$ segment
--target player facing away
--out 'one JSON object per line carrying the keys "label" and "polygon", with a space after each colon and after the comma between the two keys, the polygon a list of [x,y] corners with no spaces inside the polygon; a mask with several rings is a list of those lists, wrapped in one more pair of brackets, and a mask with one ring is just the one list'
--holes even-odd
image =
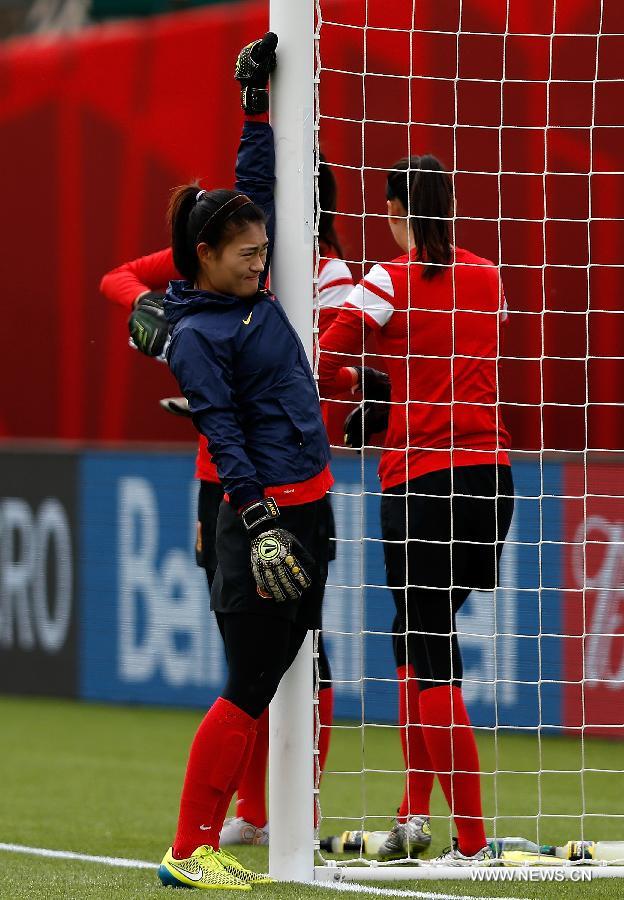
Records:
{"label": "player facing away", "polygon": [[[400,682],[405,762],[410,774],[407,805],[380,853],[387,858],[406,856],[430,843],[429,799],[435,774],[438,778],[454,818],[458,837],[439,859],[444,865],[467,865],[488,855],[482,812],[478,752],[462,693],[462,662],[454,617],[473,590],[492,590],[497,583],[499,559],[513,513],[513,483],[508,454],[509,440],[498,405],[498,368],[501,328],[507,316],[499,274],[494,264],[452,244],[450,227],[454,206],[452,180],[435,157],[428,155],[401,160],[387,176],[388,225],[403,254],[389,263],[375,266],[350,295],[342,311],[322,338],[319,374],[321,396],[328,397],[349,385],[364,391],[364,407],[381,409],[389,400],[388,427],[379,467],[382,494],[381,522],[387,580],[396,605],[394,646],[400,674],[414,675]],[[373,330],[390,379],[374,370],[345,368],[337,352],[362,352],[362,334]],[[361,436],[367,441],[366,413]]]}
{"label": "player facing away", "polygon": [[[163,302],[167,283],[182,278],[174,263],[171,247],[121,265],[105,275],[101,283],[102,293],[111,301],[119,303],[132,312],[142,299],[148,303],[140,305],[139,325],[144,328],[149,346],[160,352],[165,345],[169,329],[163,317]],[[258,721],[256,741],[246,770],[239,783],[235,817],[225,820],[221,835],[221,845],[250,844],[268,844],[269,836],[266,803],[266,776],[268,753],[268,709]],[[335,230],[333,211],[336,205],[336,183],[331,169],[324,164],[319,174],[319,201],[320,205],[319,240],[320,249],[318,291],[320,334],[325,331],[353,286],[350,270],[342,260],[339,240]],[[273,220],[274,153],[272,131],[266,113],[246,114],[236,165],[236,190],[246,194],[263,209],[268,219]],[[197,564],[205,569],[208,583],[211,588],[217,566],[215,545],[217,516],[223,492],[204,434],[200,434],[195,476],[200,480],[196,552]],[[318,634],[318,705],[320,729],[318,735],[318,778],[324,767],[329,748],[333,708],[333,693],[330,668],[321,632]],[[173,399],[178,409],[188,408],[185,398]],[[330,560],[335,554],[333,540],[330,545]],[[268,270],[269,251],[261,284]]]}
{"label": "player facing away", "polygon": [[175,190],[170,207],[173,260],[183,279],[170,284],[164,307],[172,331],[167,360],[189,404],[195,426],[206,437],[226,495],[219,509],[216,538],[217,569],[210,598],[225,642],[228,673],[226,685],[200,725],[190,749],[175,839],[158,872],[164,884],[191,887],[245,889],[268,878],[248,871],[218,845],[227,807],[253,752],[258,723],[310,628],[318,628],[328,563],[330,514],[326,494],[333,481],[329,469],[329,449],[314,380],[304,350],[277,299],[260,285],[269,245],[264,212],[241,191],[200,191],[192,184]]}

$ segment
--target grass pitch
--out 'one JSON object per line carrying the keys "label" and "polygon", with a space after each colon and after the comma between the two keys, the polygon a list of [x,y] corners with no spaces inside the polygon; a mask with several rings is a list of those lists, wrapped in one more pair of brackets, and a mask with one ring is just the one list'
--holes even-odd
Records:
{"label": "grass pitch", "polygon": [[[189,745],[200,717],[200,712],[133,707],[109,707],[62,701],[0,697],[2,790],[0,808],[0,842],[98,855],[159,861],[174,834],[179,794]],[[508,734],[495,738],[489,733],[479,736],[483,782],[485,816],[496,817],[497,835],[513,834],[554,844],[575,838],[598,839],[624,840],[624,776],[617,771],[622,747],[610,742],[586,739],[583,747],[577,739]],[[397,731],[385,727],[340,725],[334,729],[328,767],[322,788],[323,835],[362,827],[372,830],[388,827],[402,791],[401,758]],[[161,898],[171,895],[149,870],[117,869],[94,863],[44,858],[1,851],[1,900],[23,900]],[[624,890],[621,880],[598,880],[588,884],[429,882],[372,883],[387,890],[434,892],[452,896],[545,898],[622,897]],[[337,894],[329,888],[279,884],[253,888],[259,900],[325,900]],[[449,844],[450,828],[445,803],[436,785],[432,807],[434,838],[430,856]],[[237,854],[243,863],[259,870],[267,867],[267,848],[241,848]],[[231,892],[211,892],[210,897],[232,897]],[[487,829],[494,832],[493,819]]]}

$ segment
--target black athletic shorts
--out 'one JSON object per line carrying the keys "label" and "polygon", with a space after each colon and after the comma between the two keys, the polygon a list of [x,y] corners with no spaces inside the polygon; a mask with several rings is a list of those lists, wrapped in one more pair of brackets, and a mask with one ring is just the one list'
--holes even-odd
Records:
{"label": "black athletic shorts", "polygon": [[457,598],[464,602],[471,590],[490,590],[497,586],[499,563],[504,541],[510,526],[514,504],[514,487],[510,466],[478,465],[447,469],[426,474],[406,483],[384,491],[381,502],[381,520],[388,585],[393,588],[455,589]]}
{"label": "black athletic shorts", "polygon": [[215,545],[217,520],[219,508],[224,493],[220,483],[217,483],[201,480],[198,501],[198,519],[195,552],[197,565],[205,569],[208,577],[209,584],[212,585],[217,566],[217,561]]}
{"label": "black athletic shorts", "polygon": [[216,547],[218,566],[211,594],[211,607],[215,612],[224,613],[254,612],[287,619],[308,629],[316,629],[321,627],[322,602],[328,569],[331,510],[326,497],[303,505],[281,507],[277,526],[293,533],[308,551],[315,562],[311,585],[298,601],[278,601],[259,597],[256,588],[256,583],[251,570],[250,551],[250,541],[240,518],[227,501],[223,501],[220,506],[217,524]]}

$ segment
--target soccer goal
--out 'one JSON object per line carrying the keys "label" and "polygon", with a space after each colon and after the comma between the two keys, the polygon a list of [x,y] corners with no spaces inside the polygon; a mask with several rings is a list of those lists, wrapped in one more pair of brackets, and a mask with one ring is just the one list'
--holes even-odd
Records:
{"label": "soccer goal", "polygon": [[[621,799],[624,722],[624,401],[622,220],[624,207],[621,110],[624,79],[624,20],[617,6],[600,0],[501,0],[271,0],[271,27],[279,36],[280,63],[271,89],[277,158],[277,242],[271,278],[312,358],[318,334],[312,312],[320,265],[318,187],[321,151],[339,183],[335,226],[356,284],[376,264],[398,256],[386,219],[386,175],[399,158],[432,153],[444,163],[454,187],[453,243],[493,262],[500,272],[508,320],[498,346],[498,406],[510,433],[516,506],[494,591],[473,592],[457,617],[457,633],[463,657],[463,694],[478,743],[485,829],[491,842],[512,836],[560,850],[559,857],[509,856],[519,869],[553,862],[570,879],[579,866],[566,842],[624,842],[624,810]],[[388,832],[403,796],[406,768],[400,742],[414,722],[399,723],[399,694],[410,687],[398,674],[393,651],[394,604],[386,582],[380,524],[381,490],[377,475],[382,436],[357,454],[342,447],[340,425],[354,404],[346,396],[331,408],[337,559],[330,566],[322,631],[334,677],[335,730],[351,749],[348,762],[327,766],[319,791],[313,782],[313,735],[321,726],[311,686],[316,644],[309,638],[271,705],[270,784],[270,873],[282,880],[470,878],[470,868],[438,868],[415,855],[384,863],[362,845],[352,853],[333,853],[324,837],[345,832]],[[437,785],[431,800],[432,851],[450,843],[455,827]],[[624,876],[615,848],[607,860],[591,860],[594,877]],[[372,342],[360,364],[384,368]]]}

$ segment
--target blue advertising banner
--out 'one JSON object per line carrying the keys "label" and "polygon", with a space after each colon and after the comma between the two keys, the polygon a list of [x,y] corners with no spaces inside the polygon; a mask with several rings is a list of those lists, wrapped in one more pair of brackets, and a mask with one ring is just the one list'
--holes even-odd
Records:
{"label": "blue advertising banner", "polygon": [[[220,637],[210,610],[205,573],[194,564],[197,486],[191,455],[98,453],[86,454],[81,461],[82,589],[80,693],[88,699],[207,707],[217,695],[226,678]],[[494,592],[474,592],[457,620],[465,667],[464,692],[476,726],[529,727],[561,724],[561,490],[561,465],[526,462],[514,465],[517,498],[513,523],[501,564],[501,586]],[[336,521],[337,559],[331,565],[324,610],[324,634],[335,686],[335,712],[338,717],[374,722],[396,722],[397,689],[392,644],[394,603],[385,581],[379,518],[380,496],[375,459],[340,457],[332,465],[336,482],[332,494]]]}
{"label": "blue advertising banner", "polygon": [[208,707],[224,683],[225,670],[220,636],[209,607],[209,595],[204,571],[196,566],[194,550],[196,522],[197,490],[192,455],[99,453],[85,454],[81,462],[81,492],[82,530],[81,577],[83,599],[80,635],[81,660],[80,695],[89,699]]}

